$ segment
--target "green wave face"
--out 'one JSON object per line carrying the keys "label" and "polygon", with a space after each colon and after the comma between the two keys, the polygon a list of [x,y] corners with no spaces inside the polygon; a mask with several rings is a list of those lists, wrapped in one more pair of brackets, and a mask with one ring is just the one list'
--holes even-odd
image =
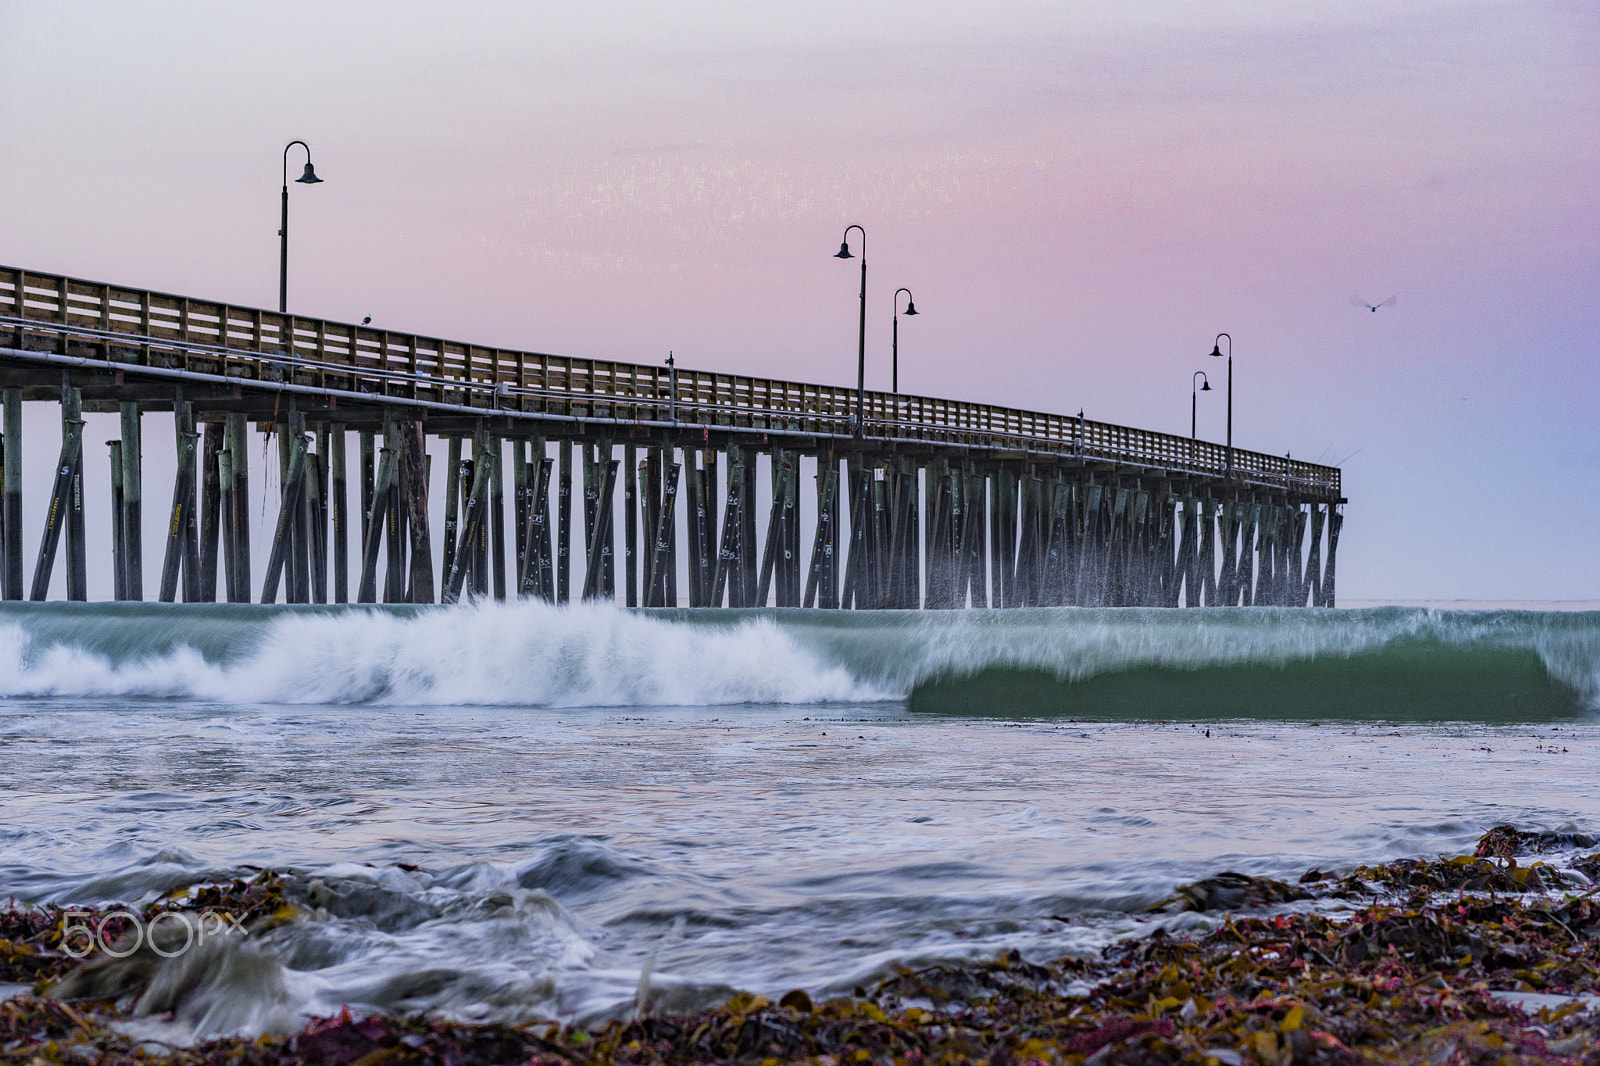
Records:
{"label": "green wave face", "polygon": [[995,717],[1053,717],[1154,720],[1219,719],[1520,723],[1568,720],[1588,714],[1579,692],[1552,676],[1539,654],[1529,649],[1453,647],[1434,642],[1406,642],[1359,654],[1272,663],[1245,663],[1185,668],[1142,666],[1070,681],[1039,669],[991,668],[970,675],[934,677],[916,686],[908,698],[911,710],[922,714]]}

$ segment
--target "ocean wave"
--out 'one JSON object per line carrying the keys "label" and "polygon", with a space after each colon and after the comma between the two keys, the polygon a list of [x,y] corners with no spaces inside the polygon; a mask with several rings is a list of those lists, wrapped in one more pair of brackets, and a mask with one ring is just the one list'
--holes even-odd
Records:
{"label": "ocean wave", "polygon": [[[888,694],[851,676],[842,665],[826,663],[788,637],[771,618],[747,617],[726,626],[686,626],[604,605],[484,604],[399,613],[379,610],[272,611],[207,656],[196,643],[172,642],[170,626],[163,629],[161,650],[143,648],[138,623],[76,631],[60,625],[32,626],[26,612],[11,609],[0,615],[0,695],[42,697],[134,696],[253,703],[613,707],[840,702],[884,699]],[[207,625],[203,608],[174,608],[199,631]],[[95,604],[84,612],[116,610]]]}
{"label": "ocean wave", "polygon": [[704,706],[908,701],[914,710],[968,713],[1171,716],[1529,720],[1582,712],[1600,705],[1600,614],[1505,611],[1224,609],[1220,610],[1060,609],[943,612],[629,611],[604,604],[481,603],[447,608],[309,608],[100,604],[6,605],[0,612],[0,697],[136,697],[266,704],[484,705],[546,707]]}

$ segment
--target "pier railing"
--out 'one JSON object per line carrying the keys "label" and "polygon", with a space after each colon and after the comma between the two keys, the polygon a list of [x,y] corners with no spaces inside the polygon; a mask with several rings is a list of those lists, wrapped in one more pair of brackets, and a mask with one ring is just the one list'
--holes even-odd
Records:
{"label": "pier railing", "polygon": [[[71,346],[118,365],[172,368],[255,382],[294,384],[540,417],[614,420],[648,425],[689,424],[843,438],[856,435],[854,388],[512,350],[306,317],[0,266],[0,344],[8,335],[16,348]],[[977,403],[868,391],[862,437],[873,442],[918,442],[1060,455],[1211,477],[1227,476],[1337,500],[1341,493],[1339,469],[1235,448],[1230,472],[1224,445],[1073,417]]]}

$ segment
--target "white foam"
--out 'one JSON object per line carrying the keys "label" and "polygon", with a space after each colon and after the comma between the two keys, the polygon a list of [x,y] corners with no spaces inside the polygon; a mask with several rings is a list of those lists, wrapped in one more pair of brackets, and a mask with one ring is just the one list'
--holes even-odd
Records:
{"label": "white foam", "polygon": [[728,625],[688,625],[599,605],[554,606],[531,602],[504,604],[488,602],[402,616],[375,611],[281,615],[271,623],[254,649],[228,663],[212,663],[190,647],[119,663],[93,651],[62,643],[36,647],[21,624],[0,625],[0,696],[134,696],[223,700],[236,703],[317,704],[596,706],[767,704],[882,700],[897,695],[857,681],[842,665],[828,663],[796,642],[768,617],[743,618]]}

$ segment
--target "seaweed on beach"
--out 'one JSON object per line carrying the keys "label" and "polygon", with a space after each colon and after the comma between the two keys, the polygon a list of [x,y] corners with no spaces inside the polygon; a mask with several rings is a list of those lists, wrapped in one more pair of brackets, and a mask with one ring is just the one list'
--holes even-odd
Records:
{"label": "seaweed on beach", "polygon": [[[125,968],[137,963],[103,956],[85,961],[64,950],[63,939],[74,925],[93,919],[96,930],[105,928],[105,937],[115,946],[133,923],[113,916],[114,909],[62,906],[19,906],[13,900],[0,914],[0,982],[28,985],[38,990],[69,975],[79,975],[121,963]],[[135,915],[148,928],[156,917],[169,912],[187,915],[196,920],[208,912],[225,913],[246,928],[262,929],[265,923],[288,918],[281,879],[275,874],[264,870],[253,877],[179,889],[141,907],[116,909]]]}
{"label": "seaweed on beach", "polygon": [[[1185,887],[1174,898],[1179,909],[1207,909],[1217,917],[1208,933],[1177,936],[1158,931],[1109,946],[1099,957],[1036,962],[1011,952],[989,962],[904,969],[853,995],[817,1002],[798,989],[776,999],[742,993],[716,1009],[613,1021],[591,1029],[561,1025],[475,1026],[418,1017],[340,1017],[319,1021],[294,1036],[215,1040],[186,1049],[140,1042],[112,1028],[119,1016],[113,1005],[22,997],[0,1007],[0,1065],[42,1062],[167,1063],[177,1066],[271,1066],[299,1062],[344,1066],[535,1062],[544,1066],[674,1066],[718,1062],[768,1066],[798,1061],[823,1066],[958,1064],[1194,1064],[1198,1066],[1400,1063],[1535,1063],[1600,1065],[1600,1020],[1580,999],[1600,991],[1600,889],[1555,895],[1556,876],[1497,854],[1361,867],[1341,877],[1313,871],[1297,886],[1229,874]],[[1306,897],[1326,901],[1322,910],[1300,905]],[[1238,893],[1237,908],[1218,893]]]}

